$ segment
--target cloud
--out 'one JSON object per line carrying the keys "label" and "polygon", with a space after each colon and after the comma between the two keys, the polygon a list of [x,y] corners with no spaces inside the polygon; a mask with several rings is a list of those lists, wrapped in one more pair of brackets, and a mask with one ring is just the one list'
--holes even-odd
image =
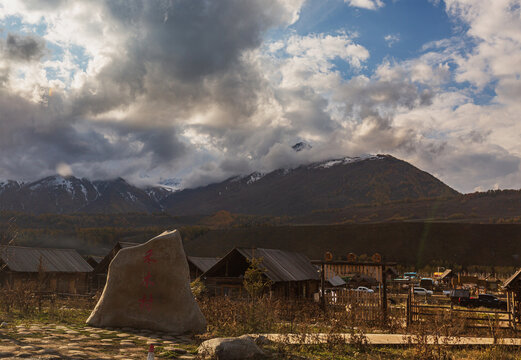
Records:
{"label": "cloud", "polygon": [[398,34],[389,34],[384,36],[384,39],[389,47],[391,47],[396,43],[400,41],[400,35]]}
{"label": "cloud", "polygon": [[63,163],[59,163],[56,168],[56,173],[64,177],[73,175],[73,172],[71,168],[68,164]]}
{"label": "cloud", "polygon": [[13,60],[31,61],[38,60],[44,55],[45,49],[45,43],[42,39],[35,36],[23,36],[18,34],[14,34],[8,33],[5,44],[5,55],[9,58]]}
{"label": "cloud", "polygon": [[349,5],[349,6],[367,9],[370,10],[375,10],[384,6],[384,4],[382,0],[345,0],[343,1]]}
{"label": "cloud", "polygon": [[[0,22],[21,23],[24,30],[39,29],[37,34],[26,35],[11,29],[1,48],[0,66],[0,178],[34,178],[59,171],[95,179],[121,176],[135,182],[181,177],[185,186],[196,186],[255,171],[266,172],[335,157],[368,153],[392,153],[432,173],[461,191],[471,191],[477,187],[518,187],[521,180],[518,115],[521,110],[518,99],[521,92],[519,52],[520,43],[519,10],[512,1],[485,2],[446,0],[447,14],[463,29],[452,37],[426,44],[412,57],[401,60],[386,58],[373,69],[369,48],[354,35],[345,31],[302,34],[289,27],[298,21],[303,0],[233,0],[123,1],[113,0],[32,2],[12,0],[9,7],[0,7]],[[384,1],[349,1],[347,5],[374,10],[384,7]],[[314,146],[306,152],[295,152],[290,146],[303,139]],[[493,93],[490,102],[477,101],[486,91]],[[399,37],[390,33],[384,38],[391,46]]]}

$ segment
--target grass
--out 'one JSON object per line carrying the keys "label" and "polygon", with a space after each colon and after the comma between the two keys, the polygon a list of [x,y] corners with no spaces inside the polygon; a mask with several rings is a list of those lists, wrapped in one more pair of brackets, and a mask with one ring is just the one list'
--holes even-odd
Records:
{"label": "grass", "polygon": [[[474,334],[497,337],[514,335],[496,333],[494,329],[471,333],[463,317],[459,319],[457,315],[447,318],[440,315],[427,322],[416,323],[407,330],[413,337],[409,347],[369,346],[364,333],[373,332],[387,332],[406,331],[397,325],[384,325],[380,322],[366,323],[354,314],[343,310],[323,312],[318,304],[305,301],[274,300],[266,298],[234,300],[216,297],[210,298],[204,297],[197,300],[208,323],[208,332],[196,338],[194,344],[176,344],[172,346],[186,350],[188,354],[196,354],[198,343],[210,338],[236,336],[251,333],[269,333],[311,335],[319,333],[327,334],[327,343],[316,345],[294,345],[285,340],[263,346],[273,359],[423,359],[430,360],[467,359],[487,360],[492,359],[521,359],[520,349],[497,346],[482,348],[458,348],[441,343],[437,345],[430,345],[426,343],[427,334],[441,339],[445,336],[452,337]],[[89,299],[56,299],[52,305],[44,302],[39,309],[32,297],[26,297],[27,303],[15,303],[5,304],[6,299],[0,300],[0,320],[9,322],[9,327],[0,331],[1,335],[16,340],[27,336],[18,334],[15,330],[15,325],[50,324],[63,325],[71,329],[77,330],[82,335],[88,335],[85,322],[95,304]],[[166,344],[155,348],[162,358],[174,359],[179,357],[178,353],[165,350]],[[99,332],[100,339],[119,339],[116,332]],[[352,333],[348,340],[338,338],[337,333]],[[146,341],[134,339],[136,346],[146,348]],[[117,340],[113,346],[105,348],[104,352],[112,352],[117,346]],[[64,330],[55,329],[54,334],[67,332]],[[44,336],[36,332],[30,337],[39,337]],[[24,299],[20,295],[16,299]]]}

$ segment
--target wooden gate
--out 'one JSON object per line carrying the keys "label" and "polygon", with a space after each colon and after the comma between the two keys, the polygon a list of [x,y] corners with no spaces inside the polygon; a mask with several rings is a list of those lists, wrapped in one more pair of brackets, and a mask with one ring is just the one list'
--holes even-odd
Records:
{"label": "wooden gate", "polygon": [[372,293],[347,289],[340,289],[338,290],[334,290],[326,294],[326,302],[329,308],[346,311],[353,316],[354,320],[361,321],[380,321],[382,318],[382,311],[381,296],[377,293]]}

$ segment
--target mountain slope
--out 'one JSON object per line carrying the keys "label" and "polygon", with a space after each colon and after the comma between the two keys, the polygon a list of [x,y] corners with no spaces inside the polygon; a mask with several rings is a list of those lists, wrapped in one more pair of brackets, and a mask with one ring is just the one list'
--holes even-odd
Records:
{"label": "mountain slope", "polygon": [[[410,200],[458,195],[458,193],[431,175],[403,161],[388,155],[380,155],[352,158],[348,157],[300,166],[294,169],[281,169],[265,174],[256,172],[246,176],[240,176],[200,188],[175,191],[172,186],[137,188],[121,178],[103,181],[93,181],[83,178],[52,176],[27,184],[12,181],[0,182],[0,210],[18,211],[36,214],[47,213],[117,213],[140,212],[149,213],[165,211],[175,215],[199,215],[212,214],[220,210],[226,210],[235,213],[258,215],[301,215],[319,211],[342,208],[362,204],[380,204],[398,200]],[[300,146],[303,150],[307,148],[305,144]]]}
{"label": "mountain slope", "polygon": [[12,181],[0,183],[0,210],[5,210],[25,212],[36,214],[47,213],[56,213],[63,214],[79,212],[102,213],[147,212],[156,212],[161,211],[161,206],[144,191],[129,184],[121,178],[108,181],[91,181],[85,178],[81,179],[72,176],[64,177],[55,175],[27,184],[22,184]]}
{"label": "mountain slope", "polygon": [[266,174],[254,173],[244,177],[235,177],[222,182],[195,189],[188,189],[173,193],[162,201],[163,209],[174,214],[210,214],[220,210],[225,210],[236,213],[263,215],[295,215],[309,213],[316,210],[340,208],[350,205],[361,204],[379,204],[395,200],[414,199],[457,195],[458,193],[431,175],[403,161],[388,155],[380,155],[361,158],[346,158],[327,161],[299,167],[291,170],[282,169]]}

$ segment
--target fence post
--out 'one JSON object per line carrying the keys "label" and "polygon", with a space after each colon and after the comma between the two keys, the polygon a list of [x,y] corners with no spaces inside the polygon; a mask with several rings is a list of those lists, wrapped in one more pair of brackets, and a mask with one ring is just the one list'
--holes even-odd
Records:
{"label": "fence post", "polygon": [[406,325],[408,329],[411,324],[411,301],[410,290],[408,289],[407,299],[406,306]]}
{"label": "fence post", "polygon": [[508,315],[509,327],[512,328],[513,328],[512,317],[511,304],[511,300],[510,291],[507,291],[507,309]]}
{"label": "fence post", "polygon": [[385,265],[381,265],[382,278],[381,282],[382,290],[382,307],[383,323],[386,324],[387,322],[387,289],[385,269]]}
{"label": "fence post", "polygon": [[321,295],[322,293],[321,302],[322,308],[324,312],[326,311],[326,307],[325,288],[325,266],[324,261],[322,261],[321,266]]}

